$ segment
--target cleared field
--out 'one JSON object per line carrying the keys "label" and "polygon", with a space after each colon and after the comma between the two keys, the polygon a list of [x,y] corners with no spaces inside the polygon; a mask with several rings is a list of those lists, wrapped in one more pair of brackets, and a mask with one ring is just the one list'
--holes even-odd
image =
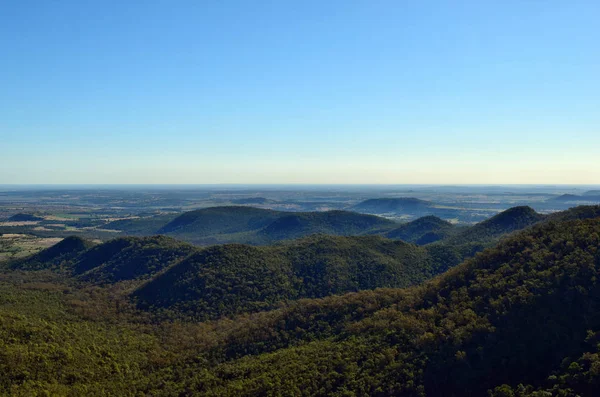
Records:
{"label": "cleared field", "polygon": [[46,238],[42,238],[25,234],[4,234],[0,236],[0,262],[10,259],[14,259],[30,255],[55,244],[61,241],[63,239],[58,237]]}
{"label": "cleared field", "polygon": [[0,226],[10,227],[23,226],[28,226],[37,225],[41,222],[39,221],[8,221],[4,222],[0,222]]}

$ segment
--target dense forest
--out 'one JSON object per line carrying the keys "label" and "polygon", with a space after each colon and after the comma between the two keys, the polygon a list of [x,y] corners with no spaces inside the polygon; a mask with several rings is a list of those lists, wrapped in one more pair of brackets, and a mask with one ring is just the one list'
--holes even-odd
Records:
{"label": "dense forest", "polygon": [[168,215],[118,221],[107,224],[105,228],[118,230],[128,235],[136,235],[140,236],[158,234],[162,234],[196,244],[205,245],[228,243],[243,243],[257,245],[267,245],[278,241],[294,239],[318,233],[344,236],[369,234],[399,226],[394,222],[385,218],[346,211],[306,212],[289,212],[269,210],[244,206],[224,206],[207,208],[186,212],[178,216]]}
{"label": "dense forest", "polygon": [[9,266],[16,270],[51,270],[78,281],[99,285],[125,283],[140,307],[147,309],[169,309],[201,320],[235,314],[269,309],[291,300],[319,297],[381,287],[405,287],[418,284],[458,264],[466,254],[453,251],[451,247],[421,247],[401,241],[395,241],[376,236],[363,236],[349,237],[322,235],[315,235],[272,246],[260,247],[237,244],[230,244],[201,248],[165,236],[117,238],[101,244],[96,244],[78,237],[69,237],[54,246],[28,258],[12,261]]}
{"label": "dense forest", "polygon": [[0,393],[12,395],[147,395],[280,396],[307,395],[360,396],[594,396],[600,386],[600,207],[589,206],[545,217],[520,206],[472,228],[455,228],[433,219],[423,220],[445,236],[423,246],[376,236],[349,237],[318,235],[265,247],[235,244],[200,248],[167,237],[121,238],[100,244],[72,237],[36,255],[7,264],[0,276]]}
{"label": "dense forest", "polygon": [[[114,221],[102,227],[131,236],[148,236],[161,234],[199,245],[208,245],[230,243],[239,243],[255,245],[267,245],[282,241],[296,239],[318,233],[338,236],[379,235],[389,238],[411,242],[421,245],[444,241],[454,245],[485,241],[495,241],[505,234],[557,216],[570,217],[573,209],[548,216],[537,213],[530,207],[515,207],[504,211],[489,219],[472,226],[456,226],[433,215],[427,215],[407,223],[400,223],[378,216],[338,210],[319,212],[285,212],[242,206],[221,206],[186,212],[177,216],[172,214]],[[427,202],[415,199],[371,199],[359,205],[376,205],[384,213],[386,208],[407,205],[420,208],[429,208]]]}

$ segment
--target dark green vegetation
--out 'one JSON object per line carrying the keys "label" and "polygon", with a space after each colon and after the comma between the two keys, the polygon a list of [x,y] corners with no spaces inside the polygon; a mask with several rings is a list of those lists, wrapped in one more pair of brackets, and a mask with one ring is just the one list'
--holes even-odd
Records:
{"label": "dark green vegetation", "polygon": [[447,237],[455,231],[455,227],[450,223],[434,216],[426,216],[402,225],[386,233],[385,236],[392,239],[398,239],[422,245],[437,241]]}
{"label": "dark green vegetation", "polygon": [[571,220],[584,219],[589,219],[593,218],[600,217],[600,206],[580,206],[564,211],[551,214],[544,218],[543,222],[558,222]]}
{"label": "dark green vegetation", "polygon": [[44,220],[44,218],[35,214],[21,213],[19,213],[12,216],[8,219],[8,221],[13,222],[25,222],[36,221],[40,221]]}
{"label": "dark green vegetation", "polygon": [[271,309],[282,303],[303,298],[313,298],[381,287],[405,287],[417,284],[459,263],[461,254],[450,255],[436,247],[428,248],[375,236],[350,237],[316,235],[276,246],[258,247],[236,244],[217,246],[202,249],[165,236],[117,238],[96,246],[78,237],[70,237],[58,244],[31,257],[11,262],[10,267],[16,270],[53,270],[77,280],[101,285],[128,282],[128,289],[140,288],[131,293],[143,309],[168,309],[198,319],[216,318],[227,315]]}
{"label": "dark green vegetation", "polygon": [[122,232],[127,235],[138,236],[150,235],[154,234],[163,226],[174,219],[178,215],[174,214],[167,214],[163,215],[158,215],[136,218],[119,220],[108,223],[102,226],[104,229],[111,230],[117,230]]}
{"label": "dark green vegetation", "polygon": [[354,206],[352,209],[356,211],[376,214],[395,213],[400,213],[405,212],[410,213],[422,211],[426,210],[432,206],[432,203],[427,201],[415,198],[378,198],[376,199],[372,199],[366,200]]}
{"label": "dark green vegetation", "polygon": [[124,234],[138,236],[162,234],[200,245],[231,243],[241,243],[257,245],[271,244],[278,241],[295,239],[317,233],[336,235],[359,235],[372,233],[394,227],[395,223],[384,218],[344,211],[308,212],[288,212],[268,210],[244,206],[224,206],[207,208],[183,213],[178,216],[172,215],[164,215],[116,221],[106,224],[103,228],[118,230]]}
{"label": "dark green vegetation", "polygon": [[[73,239],[47,256],[50,271],[7,270],[0,278],[0,394],[25,395],[123,395],[294,396],[307,395],[360,396],[595,396],[600,386],[600,207],[583,207],[545,218],[526,208],[518,208],[480,228],[488,244],[500,238],[500,242],[424,284],[406,289],[382,288],[312,299],[285,300],[277,305],[259,295],[263,290],[274,298],[289,286],[279,276],[300,277],[295,270],[324,268],[335,270],[336,277],[328,279],[317,273],[302,276],[301,288],[316,288],[305,296],[328,294],[336,283],[369,282],[374,264],[364,266],[360,278],[346,277],[345,269],[360,270],[362,252],[388,271],[394,259],[406,264],[448,253],[449,245],[442,241],[420,247],[375,236],[355,237],[316,236],[271,247],[231,245],[199,250],[164,237],[114,240],[113,245],[86,246],[86,242]],[[81,279],[98,268],[109,274],[130,259],[154,245],[172,247],[175,253],[188,246],[192,253],[180,259],[165,254],[166,268],[141,272],[152,277],[136,294],[158,281],[178,284],[161,298],[170,302],[194,302],[193,307],[218,303],[212,294],[220,294],[228,307],[244,307],[229,313],[234,317],[198,323],[177,315],[177,304],[171,305],[171,321],[160,321],[164,312],[138,311],[129,300],[130,293],[145,277],[106,285]],[[85,273],[78,273],[79,258],[106,251],[112,253]],[[158,253],[130,262],[140,264]],[[289,273],[275,271],[285,263]],[[256,302],[268,302],[267,306],[255,307]],[[279,259],[270,262],[264,253]],[[457,231],[450,240],[466,231]],[[500,230],[514,231],[504,236]]]}
{"label": "dark green vegetation", "polygon": [[[257,245],[265,245],[280,241],[296,239],[318,233],[343,236],[376,234],[422,245],[450,239],[452,244],[491,241],[506,233],[519,230],[545,218],[528,207],[515,207],[500,214],[471,228],[457,227],[435,216],[426,216],[405,224],[400,224],[381,217],[345,211],[305,212],[282,212],[242,206],[225,206],[208,208],[184,213],[176,217],[163,215],[151,218],[129,219],[108,224],[105,228],[113,228],[132,235],[163,234],[199,245],[230,243],[241,243]],[[390,199],[395,203],[404,199]]]}
{"label": "dark green vegetation", "polygon": [[535,224],[543,220],[544,216],[537,213],[530,207],[523,206],[512,208],[500,213],[489,219],[479,223],[449,238],[446,242],[455,244],[460,243],[460,244],[478,242],[483,242],[496,239],[504,235],[527,227]]}
{"label": "dark green vegetation", "polygon": [[277,241],[293,239],[317,233],[336,235],[357,235],[371,233],[379,229],[393,226],[394,222],[379,217],[343,211],[311,212],[300,212],[296,213],[276,211],[240,206],[231,206],[227,207],[213,207],[184,213],[159,229],[157,233],[168,235],[198,244],[214,244],[228,242],[236,242],[254,244],[267,244]]}
{"label": "dark green vegetation", "polygon": [[51,247],[40,252],[30,257],[10,262],[9,267],[13,269],[26,270],[59,270],[68,265],[73,261],[77,259],[80,255],[93,246],[93,243],[75,236],[71,236],[64,239],[60,242]]}
{"label": "dark green vegetation", "polygon": [[70,237],[51,247],[31,257],[9,263],[11,269],[26,270],[56,270],[67,275],[76,277],[79,279],[96,283],[114,283],[127,280],[138,280],[148,278],[154,275],[197,250],[194,246],[163,236],[151,237],[123,237],[114,239],[102,244],[95,245],[88,241],[78,237]]}
{"label": "dark green vegetation", "polygon": [[209,247],[188,257],[148,283],[134,293],[143,308],[167,308],[190,314],[201,319],[274,308],[278,303],[305,298],[313,298],[381,287],[404,287],[417,284],[457,263],[437,262],[427,249],[400,241],[393,241],[374,236],[370,237],[350,237],[314,236],[287,244],[270,247],[255,247],[237,244]]}
{"label": "dark green vegetation", "polygon": [[[80,237],[70,237],[60,243],[29,258],[13,261],[10,265],[13,269],[32,270],[57,270],[78,280],[98,284],[129,282],[128,286],[141,308],[181,313],[189,317],[202,320],[271,309],[283,302],[384,287],[400,288],[418,284],[458,264],[512,232],[549,219],[538,214],[529,207],[515,207],[470,228],[457,228],[435,217],[425,217],[387,232],[394,237],[425,244],[421,247],[401,241],[375,236],[335,236],[320,234],[272,246],[256,247],[238,244],[221,245],[202,249],[165,236],[117,238],[95,246]],[[258,221],[250,215],[235,222],[218,222],[221,208],[201,212],[201,227],[209,228],[214,220],[219,227],[238,228],[264,223],[263,210],[240,207],[233,207],[246,215],[258,214]],[[309,225],[314,224],[313,213],[284,215],[259,231],[274,237],[279,229],[303,231],[297,224],[307,219]],[[167,230],[197,230],[198,212],[191,212],[172,220]],[[596,215],[597,207],[582,207],[560,214],[561,219],[586,218]],[[332,230],[339,218],[337,210],[319,214],[322,229]],[[379,222],[380,218],[349,213],[356,217],[359,228],[365,228],[364,222]]]}

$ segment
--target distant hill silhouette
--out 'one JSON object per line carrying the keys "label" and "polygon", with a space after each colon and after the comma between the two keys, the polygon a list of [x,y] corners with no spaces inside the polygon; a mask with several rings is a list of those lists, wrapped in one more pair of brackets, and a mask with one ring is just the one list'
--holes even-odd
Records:
{"label": "distant hill silhouette", "polygon": [[36,221],[40,221],[44,220],[44,218],[35,214],[23,213],[19,213],[12,216],[8,219],[8,221],[15,222]]}
{"label": "distant hill silhouette", "polygon": [[276,241],[293,239],[317,233],[321,233],[337,235],[355,235],[364,234],[384,228],[392,228],[396,223],[386,219],[374,216],[344,211],[306,212],[286,212],[269,210],[243,206],[226,206],[224,207],[214,207],[188,212],[179,216],[161,228],[156,232],[200,244],[214,244],[228,242],[234,242],[256,244],[268,244]]}
{"label": "distant hill silhouette", "polygon": [[275,201],[262,197],[251,197],[249,198],[243,198],[231,200],[232,203],[242,205],[248,205],[255,204],[262,205],[272,203]]}
{"label": "distant hill silhouette", "polygon": [[219,234],[230,234],[261,229],[281,216],[281,212],[244,206],[224,206],[222,207],[213,207],[187,212],[180,215],[158,230],[158,233],[165,234],[193,234],[200,236]]}
{"label": "distant hill silhouette", "polygon": [[568,194],[561,195],[550,199],[547,201],[554,202],[592,202],[596,201],[600,202],[600,193],[595,194],[597,195],[591,194],[595,191],[589,191],[591,192],[586,192],[583,196]]}
{"label": "distant hill silhouette", "polygon": [[548,201],[562,202],[573,201],[577,201],[582,199],[582,197],[577,195],[571,194],[562,194],[564,195],[557,196],[549,199]]}
{"label": "distant hill silhouette", "polygon": [[353,211],[377,214],[413,212],[417,212],[425,210],[432,206],[431,202],[422,200],[417,198],[376,198],[366,200],[352,207]]}

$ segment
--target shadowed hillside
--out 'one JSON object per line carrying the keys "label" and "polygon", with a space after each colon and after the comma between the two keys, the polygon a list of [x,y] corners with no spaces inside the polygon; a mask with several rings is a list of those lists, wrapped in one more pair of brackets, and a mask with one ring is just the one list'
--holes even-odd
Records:
{"label": "shadowed hillside", "polygon": [[479,223],[448,239],[446,242],[452,244],[461,244],[475,242],[484,242],[488,240],[496,239],[508,233],[526,228],[535,224],[543,220],[544,216],[535,212],[531,207],[523,206],[518,207],[514,207],[500,213],[489,219]]}
{"label": "shadowed hillside", "polygon": [[[291,393],[299,388],[309,394],[334,394],[349,390],[360,395],[441,396],[485,395],[490,392],[492,396],[594,396],[600,381],[600,377],[594,368],[600,365],[597,345],[600,333],[600,290],[595,279],[600,267],[600,219],[546,224],[516,235],[424,286],[404,294],[395,294],[391,291],[365,292],[313,302],[302,302],[300,307],[288,308],[272,336],[260,337],[258,333],[245,338],[260,352],[259,345],[281,344],[286,335],[299,335],[301,339],[310,338],[308,343],[287,342],[288,347],[223,364],[216,368],[217,377],[224,380],[210,392],[225,395],[239,389],[247,396],[270,392]],[[363,316],[355,312],[361,301],[370,312]],[[261,381],[264,377],[275,381],[267,386]],[[315,328],[313,321],[323,324]]]}
{"label": "shadowed hillside", "polygon": [[[492,397],[595,396],[600,384],[600,289],[596,278],[600,271],[600,220],[597,207],[583,207],[547,218],[532,227],[511,234],[500,243],[420,286],[404,289],[383,288],[342,294],[346,290],[354,291],[396,281],[416,281],[435,251],[445,247],[436,243],[423,247],[373,236],[357,237],[315,236],[271,247],[229,245],[200,249],[191,247],[191,254],[173,264],[135,292],[142,303],[154,298],[149,309],[170,308],[170,316],[177,321],[146,320],[123,300],[115,302],[114,290],[96,286],[91,289],[53,279],[40,284],[38,271],[0,274],[1,392],[9,395],[76,394],[88,390],[109,395],[208,395],[219,396],[292,395],[352,395],[449,397],[488,395]],[[85,250],[78,258],[94,251],[107,264],[154,245],[171,246],[178,243],[160,236],[152,239],[116,239],[114,244]],[[84,240],[71,239],[44,254],[51,261],[67,252],[79,252]],[[195,322],[188,322],[173,309],[194,314]],[[339,294],[316,299],[296,299],[303,296],[317,297],[332,293]],[[211,322],[197,323],[199,318],[216,318]],[[103,264],[92,269],[116,270]],[[499,225],[515,225],[500,218]],[[536,215],[521,208],[516,213]]]}
{"label": "shadowed hillside", "polygon": [[311,212],[300,212],[296,213],[267,210],[250,207],[234,206],[227,207],[215,207],[184,213],[157,231],[157,232],[202,245],[235,242],[253,244],[268,244],[276,241],[293,239],[317,233],[321,233],[337,235],[353,235],[366,234],[375,230],[394,226],[393,222],[383,218],[343,211]]}
{"label": "shadowed hillside", "polygon": [[25,270],[57,270],[80,279],[97,283],[114,283],[120,281],[148,278],[193,252],[197,248],[189,244],[163,236],[151,237],[123,237],[114,239],[102,244],[95,245],[78,237],[67,237],[59,243],[28,258],[16,261],[10,264],[11,268]]}
{"label": "shadowed hillside", "polygon": [[283,240],[299,238],[305,236],[318,233],[334,235],[358,235],[381,228],[388,228],[394,226],[394,222],[375,216],[366,215],[345,211],[329,211],[325,212],[317,212],[292,214],[281,217],[270,224],[261,231],[260,234],[267,237],[271,240]]}
{"label": "shadowed hillside", "polygon": [[74,268],[74,274],[79,275],[82,280],[100,283],[112,283],[127,280],[134,280],[151,277],[192,253],[196,248],[191,245],[163,236],[155,236],[153,237],[136,238],[130,237],[116,239],[95,247],[80,256]]}
{"label": "shadowed hillside", "polygon": [[454,226],[450,223],[434,216],[426,216],[405,224],[384,234],[387,238],[398,239],[422,245],[434,242],[443,239],[453,232]]}
{"label": "shadowed hillside", "polygon": [[273,247],[255,247],[236,244],[210,247],[195,253],[143,286],[135,294],[143,308],[166,308],[191,314],[199,318],[215,317],[243,312],[264,310],[275,307],[277,302],[309,297],[318,297],[380,287],[403,287],[416,284],[436,274],[443,265],[434,263],[433,258],[427,250],[401,241],[393,241],[375,237],[350,237],[312,236],[312,237]]}
{"label": "shadowed hillside", "polygon": [[126,219],[110,222],[102,226],[102,228],[110,230],[118,230],[128,235],[137,236],[152,235],[157,234],[158,230],[171,221],[178,215],[174,214],[165,214],[163,215],[157,215],[146,217]]}
{"label": "shadowed hillside", "polygon": [[19,213],[12,216],[8,219],[8,221],[15,222],[25,222],[36,221],[40,221],[44,220],[44,218],[35,214],[23,213]]}
{"label": "shadowed hillside", "polygon": [[92,242],[76,236],[71,236],[64,239],[58,243],[30,257],[17,260],[10,263],[10,267],[14,269],[27,270],[54,270],[66,267],[70,267],[75,259],[84,252],[94,246]]}

